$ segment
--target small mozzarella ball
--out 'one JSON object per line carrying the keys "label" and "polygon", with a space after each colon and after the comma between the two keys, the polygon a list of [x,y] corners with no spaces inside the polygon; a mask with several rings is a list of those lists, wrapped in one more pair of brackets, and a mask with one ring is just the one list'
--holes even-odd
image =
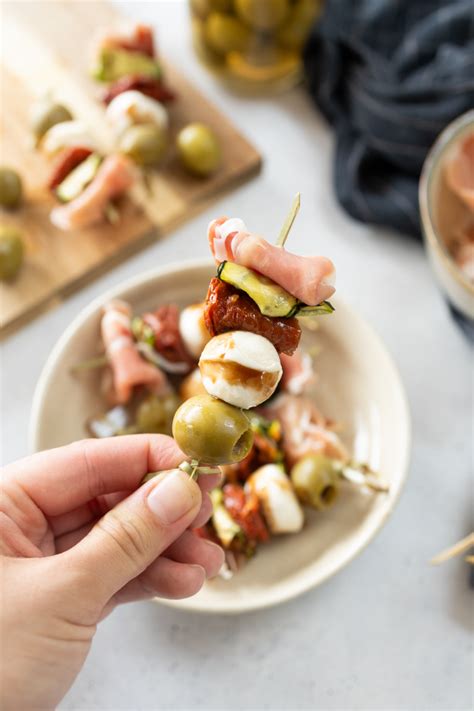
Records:
{"label": "small mozzarella ball", "polygon": [[209,394],[237,407],[248,409],[265,402],[274,392],[283,373],[279,356],[272,343],[260,335],[243,331],[234,331],[221,334],[211,339],[202,352],[199,364],[203,384]]}
{"label": "small mozzarella ball", "polygon": [[86,126],[82,121],[70,120],[53,125],[45,134],[41,143],[41,148],[46,154],[51,155],[66,147],[77,146],[85,147],[95,151],[98,147],[92,138]]}
{"label": "small mozzarella ball", "polygon": [[259,500],[266,521],[270,530],[274,534],[294,533],[302,529],[304,521],[304,516],[302,508],[296,496],[289,478],[279,465],[267,464],[255,471],[248,479],[245,486],[247,491],[255,493]]}
{"label": "small mozzarella ball", "polygon": [[117,96],[111,101],[106,110],[106,119],[117,135],[121,135],[124,131],[133,125],[140,124],[153,124],[164,130],[168,129],[168,115],[166,110],[161,103],[135,90],[130,90],[122,93]]}
{"label": "small mozzarella ball", "polygon": [[180,334],[186,348],[193,358],[199,359],[204,347],[209,341],[211,337],[206,327],[204,320],[204,302],[187,306],[180,314],[179,327]]}

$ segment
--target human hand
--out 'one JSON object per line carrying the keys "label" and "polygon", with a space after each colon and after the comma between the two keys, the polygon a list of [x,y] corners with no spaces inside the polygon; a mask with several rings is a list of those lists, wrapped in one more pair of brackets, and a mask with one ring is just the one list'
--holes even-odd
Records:
{"label": "human hand", "polygon": [[[137,435],[101,440],[86,440],[29,457],[5,467],[1,482],[0,517],[0,548],[1,582],[0,629],[3,646],[1,665],[1,709],[45,709],[54,707],[68,690],[87,656],[97,625],[117,604],[156,596],[178,598],[192,595],[200,589],[206,577],[215,576],[223,562],[223,552],[219,547],[194,535],[188,528],[201,526],[211,515],[211,502],[206,492],[217,485],[217,476],[201,477],[198,484],[182,471],[174,469],[185,457],[171,438],[158,435]],[[159,470],[164,473],[139,486],[145,474]]]}

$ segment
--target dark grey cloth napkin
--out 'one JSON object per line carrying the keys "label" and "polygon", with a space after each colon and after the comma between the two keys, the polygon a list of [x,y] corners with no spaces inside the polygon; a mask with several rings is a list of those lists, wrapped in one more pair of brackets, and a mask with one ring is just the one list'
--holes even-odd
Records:
{"label": "dark grey cloth napkin", "polygon": [[451,120],[474,106],[474,0],[326,0],[323,15],[313,30],[305,50],[304,59],[307,84],[316,104],[334,127],[337,141],[334,176],[335,188],[339,201],[352,216],[364,222],[391,226],[400,231],[419,236],[420,228],[417,194],[418,179],[425,156],[438,134]]}

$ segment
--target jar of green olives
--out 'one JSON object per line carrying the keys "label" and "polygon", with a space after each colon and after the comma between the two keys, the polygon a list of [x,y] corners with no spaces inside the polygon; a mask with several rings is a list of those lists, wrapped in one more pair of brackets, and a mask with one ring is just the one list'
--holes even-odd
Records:
{"label": "jar of green olives", "polygon": [[193,42],[199,58],[218,76],[236,90],[257,95],[272,93],[284,90],[299,82],[302,76],[302,51],[312,26],[320,12],[322,0],[190,0]]}

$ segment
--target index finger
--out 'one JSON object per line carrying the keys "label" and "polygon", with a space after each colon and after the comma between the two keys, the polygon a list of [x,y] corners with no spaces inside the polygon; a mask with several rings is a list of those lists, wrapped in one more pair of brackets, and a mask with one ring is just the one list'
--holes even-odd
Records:
{"label": "index finger", "polygon": [[150,435],[142,434],[99,439],[82,440],[66,446],[32,455],[5,468],[5,477],[12,480],[20,486],[47,516],[56,516],[69,511],[101,495],[119,491],[136,489],[145,475],[150,472],[175,468],[186,458],[172,438],[164,435]]}

